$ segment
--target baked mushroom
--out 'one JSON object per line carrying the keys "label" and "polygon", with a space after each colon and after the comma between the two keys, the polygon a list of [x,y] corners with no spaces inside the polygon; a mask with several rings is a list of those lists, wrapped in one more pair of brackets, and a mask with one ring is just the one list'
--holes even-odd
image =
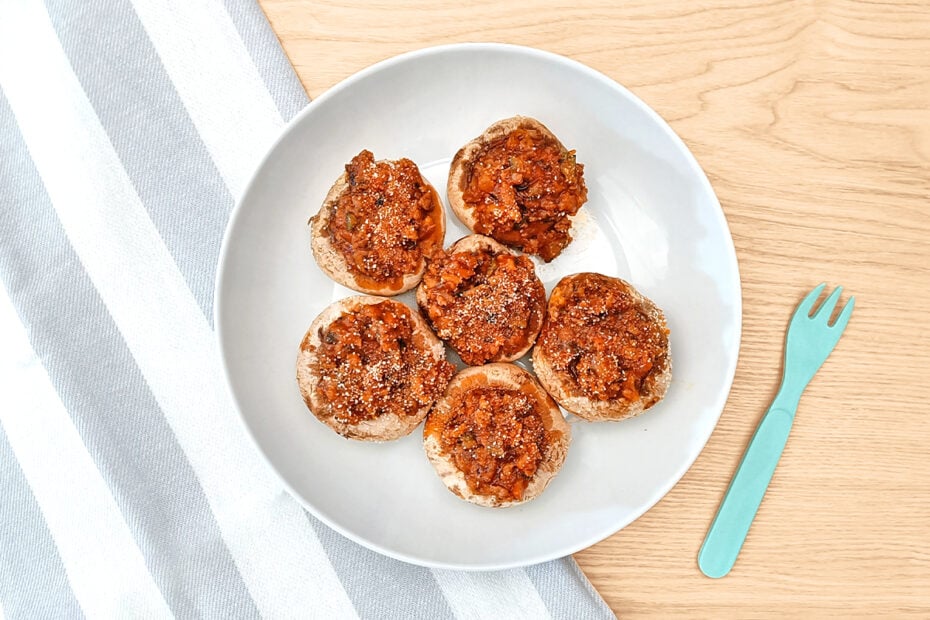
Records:
{"label": "baked mushroom", "polygon": [[529,117],[517,116],[496,122],[457,152],[451,164],[447,190],[451,206],[458,218],[473,232],[489,236],[501,243],[541,257],[547,263],[560,254],[570,241],[571,216],[575,215],[588,197],[583,177],[583,165],[576,162],[575,151],[566,149],[554,134],[540,122]]}
{"label": "baked mushroom", "polygon": [[415,163],[408,159],[375,161],[372,152],[363,150],[346,165],[345,171],[332,186],[317,214],[309,220],[312,252],[319,267],[336,282],[363,293],[392,296],[413,288],[420,281],[429,256],[442,249],[445,229],[444,211],[436,191],[422,176]]}
{"label": "baked mushroom", "polygon": [[623,280],[594,273],[581,273],[564,277],[554,288],[549,299],[545,321],[533,353],[533,366],[539,381],[563,408],[587,420],[619,420],[638,415],[663,399],[670,384],[672,363],[669,342],[669,332],[664,315],[656,305]]}
{"label": "baked mushroom", "polygon": [[537,497],[553,479],[563,464],[570,441],[570,428],[556,404],[528,372],[512,364],[496,363],[462,370],[450,382],[444,395],[430,412],[424,427],[424,447],[427,455],[446,487],[461,498],[482,506],[503,507],[522,503]]}
{"label": "baked mushroom", "polygon": [[513,361],[527,353],[535,341],[541,327],[546,305],[545,289],[536,274],[533,262],[526,256],[518,255],[490,238],[480,235],[471,235],[461,239],[431,261],[417,290],[416,298],[421,311],[438,336],[457,352],[465,363],[473,366],[496,361]]}
{"label": "baked mushroom", "polygon": [[390,440],[409,434],[424,418],[434,403],[443,393],[454,371],[453,365],[446,361],[444,347],[417,313],[398,301],[370,296],[354,296],[332,303],[312,322],[300,345],[297,363],[297,382],[305,403],[317,418],[338,433],[352,439],[381,441]]}

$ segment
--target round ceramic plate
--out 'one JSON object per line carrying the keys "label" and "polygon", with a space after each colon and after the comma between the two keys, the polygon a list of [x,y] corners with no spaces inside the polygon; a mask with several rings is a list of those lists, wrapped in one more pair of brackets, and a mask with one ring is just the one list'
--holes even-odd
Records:
{"label": "round ceramic plate", "polygon": [[[736,366],[741,326],[740,283],[733,244],[721,208],[703,172],[682,142],[661,118],[622,86],[580,63],[534,49],[492,44],[468,44],[431,48],[393,58],[362,71],[324,93],[294,119],[260,165],[233,214],[224,240],[217,281],[215,322],[230,389],[243,420],[258,447],[292,493],[314,515],[349,538],[392,557],[434,567],[489,570],[531,564],[573,553],[618,531],[654,505],[685,473],[709,438],[724,405]],[[333,283],[315,266],[306,224],[345,165],[359,150],[370,149],[378,159],[411,158],[443,197],[447,210],[446,246],[468,233],[448,208],[445,192],[449,161],[458,149],[495,121],[518,114],[537,118],[550,128],[584,165],[589,199],[575,220],[572,243],[553,263],[537,265],[548,292],[563,275],[590,270],[626,279],[665,310],[671,332],[673,380],[666,399],[642,416],[618,423],[588,423],[571,418],[573,438],[563,469],[541,496],[522,506],[494,510],[469,504],[446,490],[423,453],[421,429],[395,442],[376,444],[343,439],[317,420],[303,405],[294,377],[298,345],[312,320],[328,303],[354,293]],[[414,306],[411,292],[400,298]]]}

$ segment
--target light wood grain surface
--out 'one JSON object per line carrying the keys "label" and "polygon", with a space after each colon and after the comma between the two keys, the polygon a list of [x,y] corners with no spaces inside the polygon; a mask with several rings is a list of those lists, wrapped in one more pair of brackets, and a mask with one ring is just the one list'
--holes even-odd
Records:
{"label": "light wood grain surface", "polygon": [[[624,2],[582,0],[529,2],[260,0],[311,98],[366,65],[405,51],[448,42],[497,41],[529,45],[567,55],[600,70],[625,85],[670,122],[703,166],[724,208],[738,252],[743,288],[743,338],[735,383],[716,431],[694,466],[665,499],[632,525],[575,557],[615,613],[623,617],[685,615],[699,617],[930,616],[930,240],[930,3],[822,1]],[[801,294],[822,280],[843,285],[859,302],[847,332],[803,398],[790,441],[734,571],[722,581],[709,580],[697,570],[695,555],[742,451],[779,382],[784,328]]]}

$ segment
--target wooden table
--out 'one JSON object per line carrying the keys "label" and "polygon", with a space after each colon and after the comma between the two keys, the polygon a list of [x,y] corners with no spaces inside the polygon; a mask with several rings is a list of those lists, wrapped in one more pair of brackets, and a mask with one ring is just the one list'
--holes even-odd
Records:
{"label": "wooden table", "polygon": [[[930,241],[930,2],[860,3],[837,1],[623,2],[584,0],[514,4],[501,2],[260,0],[311,98],[366,65],[405,51],[448,42],[497,41],[529,45],[567,55],[601,71],[625,85],[670,122],[703,166],[724,208],[738,252],[743,288],[743,340],[735,383],[717,429],[697,462],[670,494],[634,524],[575,557],[590,579],[618,615],[771,616],[930,615]],[[785,323],[801,295],[822,280],[845,285],[859,302],[847,332],[803,398],[791,439],[735,569],[726,579],[711,581],[699,572],[694,558],[728,481],[759,418],[778,385]]]}

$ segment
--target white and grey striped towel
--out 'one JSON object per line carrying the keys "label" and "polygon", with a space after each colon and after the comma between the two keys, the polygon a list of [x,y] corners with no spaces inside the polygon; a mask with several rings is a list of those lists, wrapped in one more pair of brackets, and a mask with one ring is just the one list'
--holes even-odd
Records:
{"label": "white and grey striped towel", "polygon": [[308,100],[258,6],[247,0],[0,0],[0,617],[248,617],[601,618],[613,616],[570,558],[520,570],[481,574],[429,570],[387,559],[344,539],[304,512],[284,490],[245,438],[219,378],[211,321],[213,277],[222,233],[236,196],[275,135]]}

